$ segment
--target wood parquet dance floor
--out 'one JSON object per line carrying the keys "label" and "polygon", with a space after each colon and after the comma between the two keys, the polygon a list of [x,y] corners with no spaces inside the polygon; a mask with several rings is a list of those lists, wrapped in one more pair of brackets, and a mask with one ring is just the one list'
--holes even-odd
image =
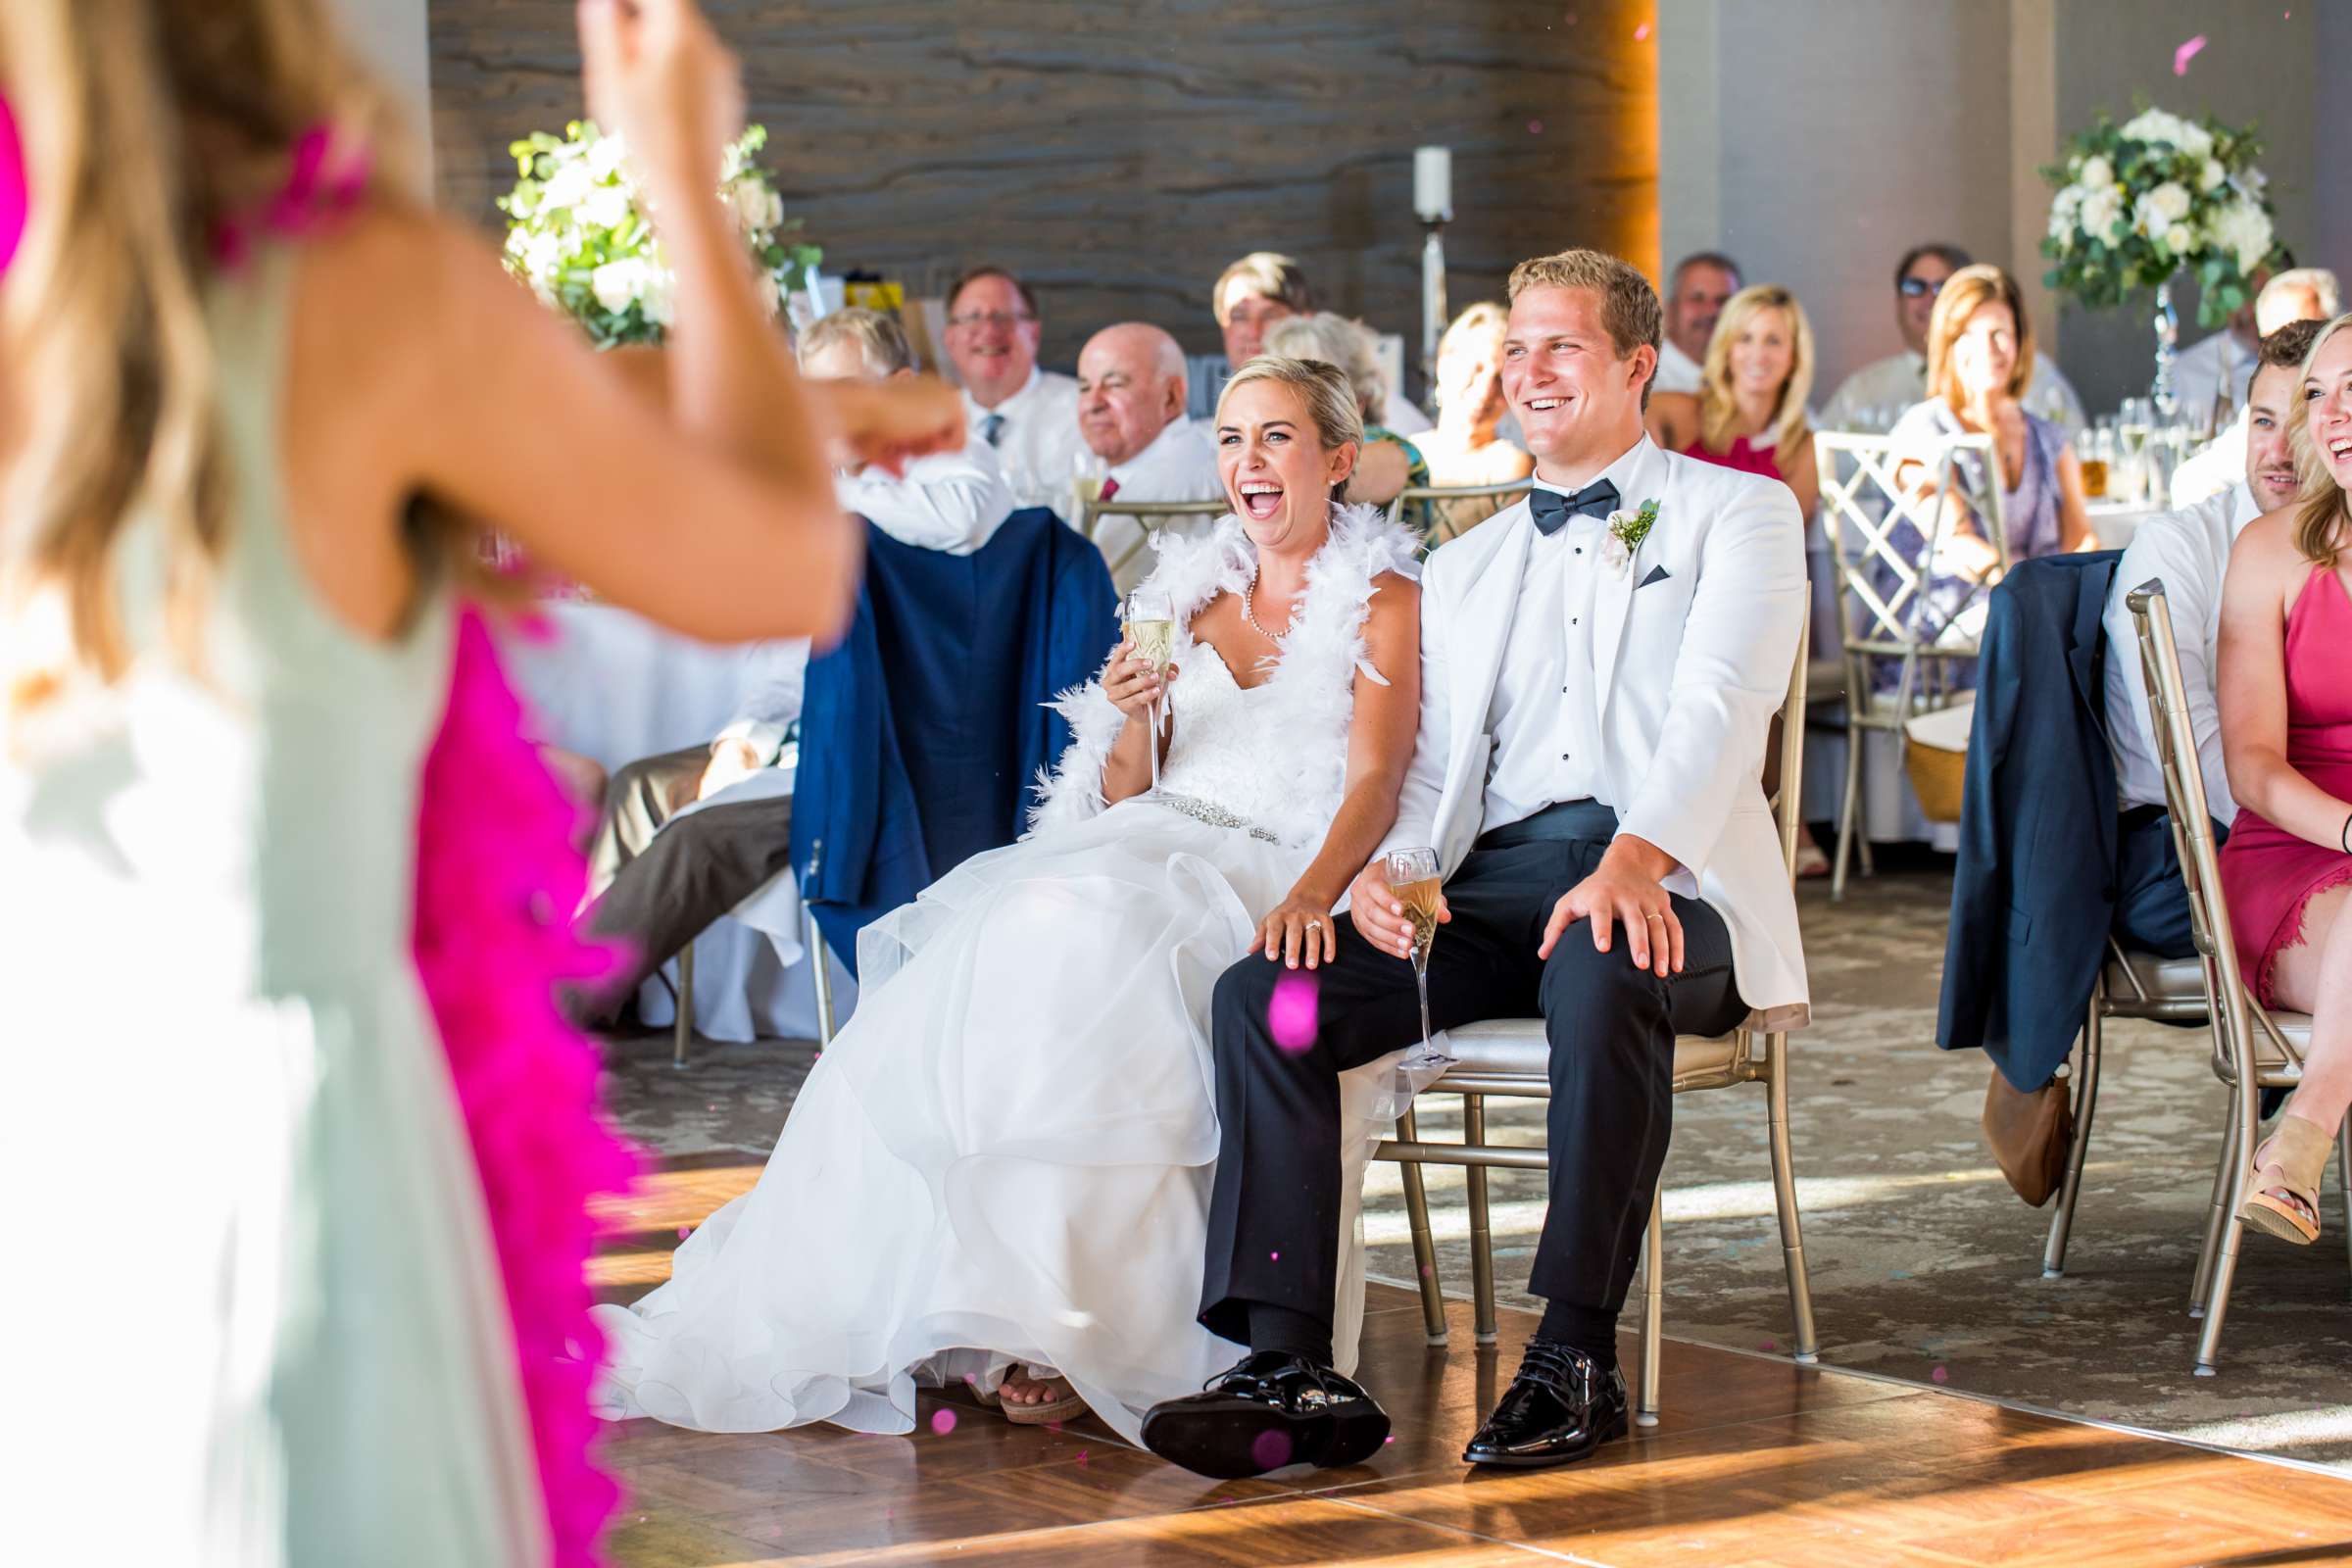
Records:
{"label": "wood parquet dance floor", "polygon": [[[2352,1481],[2003,1408],[1955,1396],[1674,1342],[1666,1347],[1661,1424],[1579,1466],[1545,1473],[1473,1474],[1458,1463],[1460,1447],[1515,1364],[1533,1316],[1505,1310],[1498,1348],[1475,1351],[1467,1303],[1451,1305],[1451,1349],[1427,1348],[1412,1294],[1374,1284],[1367,1306],[1362,1376],[1396,1419],[1396,1437],[1376,1463],[1345,1471],[1297,1471],[1242,1483],[1208,1483],[1125,1446],[1090,1421],[1057,1431],[1015,1428],[972,1402],[926,1394],[917,1435],[884,1439],[817,1427],[780,1434],[712,1437],[637,1421],[615,1428],[604,1456],[631,1494],[610,1547],[624,1568],[695,1568],[762,1563],[1085,1565],[1375,1563],[1442,1567],[1557,1561],[1625,1568],[1690,1563],[1735,1568],[1927,1568],[2352,1564]],[[749,1185],[759,1168],[735,1155],[667,1169],[615,1216],[626,1229],[599,1265],[606,1298],[626,1300],[662,1277],[677,1232]]]}

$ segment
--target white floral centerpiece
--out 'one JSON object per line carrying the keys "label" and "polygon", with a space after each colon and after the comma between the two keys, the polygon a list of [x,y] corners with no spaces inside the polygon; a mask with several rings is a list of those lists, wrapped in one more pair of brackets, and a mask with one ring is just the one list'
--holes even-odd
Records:
{"label": "white floral centerpiece", "polygon": [[[511,146],[520,175],[511,193],[496,204],[510,218],[504,257],[509,270],[544,301],[578,320],[600,349],[627,343],[660,342],[671,318],[674,281],[617,135],[603,135],[592,122],[573,122],[561,137],[538,131]],[[798,238],[799,220],[786,221],[780,196],[757,158],[767,140],[764,126],[752,125],[724,153],[718,186],[759,268],[773,281],[777,309],[795,292],[808,288],[822,252]]]}
{"label": "white floral centerpiece", "polygon": [[2065,162],[2040,171],[2056,190],[2041,250],[2054,263],[2043,281],[2090,308],[2110,308],[2142,291],[2155,290],[2158,307],[2159,396],[2169,396],[2171,281],[2183,270],[2197,277],[2199,319],[2216,326],[2252,297],[2252,274],[2277,255],[2273,210],[2257,161],[2263,148],[2252,130],[2229,127],[2209,117],[2198,122],[2150,107],[2118,127],[2103,113],[2093,126],[2068,143]]}

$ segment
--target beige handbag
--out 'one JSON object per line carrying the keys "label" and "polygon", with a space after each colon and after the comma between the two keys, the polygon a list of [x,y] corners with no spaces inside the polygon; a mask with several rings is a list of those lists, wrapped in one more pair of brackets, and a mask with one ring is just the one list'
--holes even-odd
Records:
{"label": "beige handbag", "polygon": [[1998,1166],[2013,1189],[2030,1206],[2042,1206],[2061,1184],[2076,1130],[2065,1070],[2035,1092],[2020,1093],[1994,1068],[1982,1114],[1982,1129]]}

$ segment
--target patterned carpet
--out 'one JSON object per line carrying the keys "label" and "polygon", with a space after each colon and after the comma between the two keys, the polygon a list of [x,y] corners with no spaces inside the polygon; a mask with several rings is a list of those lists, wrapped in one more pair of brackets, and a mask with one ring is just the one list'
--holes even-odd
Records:
{"label": "patterned carpet", "polygon": [[[2148,1024],[2111,1024],[2100,1110],[2066,1278],[2045,1282],[2038,1270],[2048,1215],[2015,1200],[1983,1148],[1976,1123],[1989,1067],[1979,1054],[1943,1054],[1932,1044],[1949,874],[1916,868],[1854,883],[1842,906],[1808,883],[1803,907],[1816,1024],[1792,1040],[1795,1155],[1823,1361],[1840,1366],[2352,1471],[2352,1280],[2331,1178],[2323,1244],[2307,1250],[2250,1237],[2228,1318],[2219,1377],[2191,1377],[2196,1324],[2184,1310],[2224,1107],[2203,1034]],[[1666,1333],[1749,1352],[1786,1353],[1790,1330],[1767,1167],[1762,1090],[1752,1086],[1684,1097],[1666,1175]],[[664,1154],[765,1153],[813,1054],[807,1045],[705,1046],[687,1073],[669,1068],[667,1036],[614,1040],[612,1093],[624,1128]],[[1544,1208],[1540,1175],[1496,1171],[1493,1194],[1498,1285],[1505,1302],[1528,1306],[1523,1271]],[[1396,1167],[1376,1167],[1365,1208],[1373,1275],[1407,1282],[1414,1276]],[[1429,1172],[1443,1277],[1449,1294],[1468,1294],[1467,1218],[1460,1171]],[[1540,1141],[1541,1104],[1489,1102],[1491,1138]],[[1458,1100],[1431,1097],[1420,1119],[1425,1139],[1459,1138]]]}

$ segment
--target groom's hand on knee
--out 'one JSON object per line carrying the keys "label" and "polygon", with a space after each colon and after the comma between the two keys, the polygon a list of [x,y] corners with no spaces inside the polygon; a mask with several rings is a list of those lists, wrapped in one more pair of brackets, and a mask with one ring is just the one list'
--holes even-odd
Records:
{"label": "groom's hand on knee", "polygon": [[1594,949],[1602,954],[1610,950],[1613,927],[1623,924],[1630,962],[1662,978],[1684,968],[1684,933],[1659,875],[1652,875],[1633,846],[1655,857],[1663,854],[1639,839],[1619,838],[1592,873],[1559,899],[1545,927],[1538,956],[1547,960],[1570,925],[1588,919]]}
{"label": "groom's hand on knee", "polygon": [[[1412,927],[1401,903],[1388,881],[1383,860],[1375,859],[1362,870],[1350,888],[1348,914],[1358,934],[1375,949],[1409,960],[1412,950]],[[1438,924],[1450,923],[1449,910],[1442,894],[1437,906]]]}

